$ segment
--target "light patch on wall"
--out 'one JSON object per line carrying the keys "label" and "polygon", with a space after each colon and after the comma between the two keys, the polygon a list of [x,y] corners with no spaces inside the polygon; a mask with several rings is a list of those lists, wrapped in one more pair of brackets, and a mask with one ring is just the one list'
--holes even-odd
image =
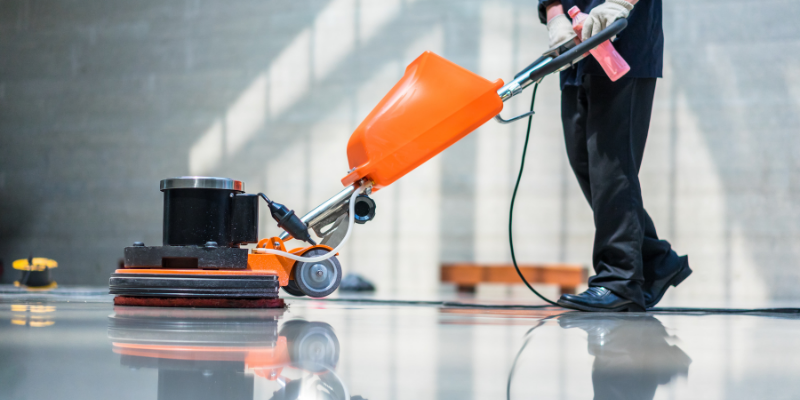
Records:
{"label": "light patch on wall", "polygon": [[514,45],[513,41],[514,27],[514,10],[511,4],[495,2],[481,4],[481,26],[480,43],[479,70],[481,75],[491,80],[495,77],[508,77],[513,76]]}
{"label": "light patch on wall", "polygon": [[310,29],[305,29],[285,48],[272,64],[269,69],[269,99],[270,115],[275,117],[284,112],[307,92],[310,86],[310,57],[311,35]]}
{"label": "light patch on wall", "polygon": [[702,268],[694,268],[694,274],[682,284],[678,290],[668,291],[665,300],[665,304],[672,299],[689,300],[698,300],[706,297],[717,298],[725,298],[724,276],[728,273],[729,266],[725,264],[726,241],[725,234],[725,207],[724,188],[696,115],[692,111],[685,93],[673,93],[677,98],[675,111],[677,131],[676,172],[675,239],[672,243],[675,249],[683,254],[689,254],[693,265],[702,265]]}
{"label": "light patch on wall", "polygon": [[[236,155],[266,124],[267,116],[276,119],[290,109],[302,98],[307,95],[314,81],[323,81],[354,49],[356,41],[356,0],[335,0],[318,14],[312,26],[301,31],[280,53],[264,72],[258,75],[226,111],[224,122],[217,120],[192,148],[190,155],[190,170],[214,171],[222,160],[220,151],[207,145],[209,135],[223,134],[228,156]],[[362,17],[362,25],[369,38],[394,17],[399,10],[399,0],[380,5],[359,3],[365,10]],[[442,42],[440,31],[438,42]]]}
{"label": "light patch on wall", "polygon": [[387,23],[397,15],[401,9],[401,0],[384,0],[379,2],[375,1],[363,1],[359,2],[359,34],[361,42],[369,40]]}
{"label": "light patch on wall", "polygon": [[404,52],[404,65],[407,65],[420,56],[424,51],[431,51],[437,54],[442,55],[444,47],[444,30],[442,24],[437,24],[432,28],[430,32],[420,37],[409,45]]}
{"label": "light patch on wall", "polygon": [[439,285],[440,222],[441,184],[441,157],[436,156],[393,184],[399,188],[397,209],[401,216],[398,220],[396,276],[398,280],[396,286],[401,293],[423,293],[435,291]]}
{"label": "light patch on wall", "polygon": [[264,125],[266,118],[268,81],[266,75],[262,73],[243,91],[239,97],[228,110],[225,120],[226,146],[226,151],[228,155],[236,154],[256,133]]}
{"label": "light patch on wall", "polygon": [[346,150],[349,137],[352,131],[352,121],[349,117],[353,106],[351,102],[343,102],[338,105],[327,115],[322,117],[310,127],[310,139],[306,151],[309,157],[309,165],[312,172],[310,177],[312,181],[308,193],[313,207],[321,203],[340,191],[343,187],[340,181],[347,173],[348,165]]}
{"label": "light patch on wall", "polygon": [[785,71],[785,80],[787,84],[787,89],[791,95],[791,99],[795,106],[796,107],[800,107],[800,68],[796,65],[787,65]]}
{"label": "light patch on wall", "polygon": [[319,80],[328,75],[355,46],[355,0],[335,0],[317,16],[314,24],[313,39],[313,48],[314,78]]}
{"label": "light patch on wall", "polygon": [[736,225],[731,228],[729,243],[730,249],[730,262],[728,274],[732,275],[731,284],[731,293],[733,298],[740,300],[761,301],[769,299],[770,292],[763,278],[763,274],[758,269],[753,260],[751,245],[741,226]]}
{"label": "light patch on wall", "polygon": [[209,174],[221,162],[223,151],[223,129],[222,124],[219,120],[214,122],[210,128],[199,138],[191,148],[189,152],[189,171],[191,175],[202,175]]}
{"label": "light patch on wall", "polygon": [[[478,141],[476,148],[475,183],[475,201],[482,206],[474,209],[474,256],[476,262],[504,262],[509,260],[507,236],[507,220],[492,213],[485,213],[486,209],[502,210],[507,208],[510,191],[508,175],[508,160],[510,156],[510,130],[513,125],[503,125],[490,121],[473,133]],[[513,20],[513,8],[508,3],[483,3],[481,9],[481,25],[479,63],[479,72],[482,76],[492,78],[512,75],[514,26],[508,22]],[[506,111],[510,116],[513,111]]]}
{"label": "light patch on wall", "polygon": [[[306,140],[296,140],[281,152],[270,158],[266,170],[265,190],[271,199],[287,206],[302,216],[307,208],[305,204],[308,198],[306,191],[307,186],[306,182],[310,174],[307,171],[307,160],[308,154]],[[282,232],[269,217],[266,232],[260,233],[261,237],[270,237]]]}

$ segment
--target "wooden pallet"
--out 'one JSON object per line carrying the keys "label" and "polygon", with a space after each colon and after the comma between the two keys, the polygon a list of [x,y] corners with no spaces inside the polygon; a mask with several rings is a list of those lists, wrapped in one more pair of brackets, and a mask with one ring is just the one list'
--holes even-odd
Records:
{"label": "wooden pallet", "polygon": [[[477,285],[481,283],[523,284],[520,278],[512,264],[487,264],[455,263],[441,265],[441,283],[454,283],[460,292],[474,292]],[[588,272],[584,266],[572,264],[528,264],[519,266],[521,271],[530,284],[538,283],[558,285],[562,293],[575,293],[578,286],[587,282]]]}

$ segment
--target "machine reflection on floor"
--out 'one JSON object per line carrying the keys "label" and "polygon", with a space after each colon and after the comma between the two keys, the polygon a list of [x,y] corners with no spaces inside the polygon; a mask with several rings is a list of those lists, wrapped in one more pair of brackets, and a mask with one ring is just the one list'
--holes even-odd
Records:
{"label": "machine reflection on floor", "polygon": [[231,310],[154,308],[117,306],[109,319],[108,337],[112,342],[114,353],[121,354],[120,365],[134,369],[149,368],[158,369],[158,399],[254,399],[254,380],[258,380],[274,400],[306,398],[351,399],[344,384],[334,371],[339,358],[339,342],[331,326],[323,322],[311,322],[297,319],[283,322],[279,328],[278,320],[285,310]]}

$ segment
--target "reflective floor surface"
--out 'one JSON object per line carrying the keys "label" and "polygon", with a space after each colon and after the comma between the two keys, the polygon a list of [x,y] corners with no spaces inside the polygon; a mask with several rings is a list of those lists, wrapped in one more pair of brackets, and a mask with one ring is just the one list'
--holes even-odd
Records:
{"label": "reflective floor surface", "polygon": [[588,314],[555,309],[493,309],[290,299],[288,310],[234,310],[115,307],[103,299],[93,302],[23,300],[0,296],[0,399],[228,399],[666,399],[764,399],[797,398],[800,390],[800,322],[796,316],[775,314],[747,315],[673,314]]}

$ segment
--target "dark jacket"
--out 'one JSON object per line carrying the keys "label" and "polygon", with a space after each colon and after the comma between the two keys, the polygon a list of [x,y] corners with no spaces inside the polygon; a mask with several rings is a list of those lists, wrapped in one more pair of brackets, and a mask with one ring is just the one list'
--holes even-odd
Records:
{"label": "dark jacket", "polygon": [[[626,77],[643,78],[662,78],[664,38],[662,27],[662,0],[640,0],[635,6],[628,19],[629,24],[625,30],[619,34],[617,40],[613,42],[614,47],[632,68]],[[561,88],[567,85],[576,86],[581,84],[583,75],[603,75],[604,71],[592,57],[588,57],[573,68],[561,72]],[[577,5],[584,13],[589,13],[595,6],[602,4],[605,0],[560,0],[566,14],[570,8]],[[546,6],[559,0],[539,0],[539,16],[542,23],[546,23]]]}

